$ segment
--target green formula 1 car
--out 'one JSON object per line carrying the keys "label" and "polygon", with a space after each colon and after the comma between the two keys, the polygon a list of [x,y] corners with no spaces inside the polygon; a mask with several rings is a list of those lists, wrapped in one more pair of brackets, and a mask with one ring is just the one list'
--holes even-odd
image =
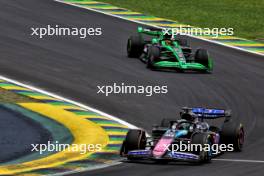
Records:
{"label": "green formula 1 car", "polygon": [[[188,43],[186,39],[182,38],[178,38],[170,33],[166,33],[159,29],[146,28],[138,27],[138,35],[133,36],[129,37],[127,45],[127,51],[128,57],[133,58],[139,58],[146,63],[148,68],[153,69],[158,69],[165,68],[176,69],[181,71],[190,70],[194,70],[204,72],[211,72],[213,68],[213,63],[206,49],[197,49],[195,53],[196,54],[192,54],[192,50]],[[144,39],[143,34],[149,35],[151,39],[149,40]]]}

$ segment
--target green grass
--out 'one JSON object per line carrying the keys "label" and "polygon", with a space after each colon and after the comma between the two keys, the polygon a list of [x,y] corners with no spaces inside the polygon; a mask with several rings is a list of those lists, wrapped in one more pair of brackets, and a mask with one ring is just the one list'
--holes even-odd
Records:
{"label": "green grass", "polygon": [[206,27],[213,28],[215,27],[220,28],[224,27],[227,28],[234,28],[234,35],[240,37],[251,39],[264,39],[264,0],[97,0],[103,2],[107,2],[117,6],[126,8],[135,11],[144,13],[149,15],[153,15],[159,17],[175,20],[182,23],[204,28]]}

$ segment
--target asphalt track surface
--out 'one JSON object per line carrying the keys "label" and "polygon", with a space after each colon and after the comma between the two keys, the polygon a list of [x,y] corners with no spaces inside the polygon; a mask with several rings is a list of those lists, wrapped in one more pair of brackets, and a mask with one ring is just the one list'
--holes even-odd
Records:
{"label": "asphalt track surface", "polygon": [[[129,35],[135,31],[138,25],[134,23],[115,18],[47,0],[9,0],[0,1],[0,74],[47,90],[91,106],[121,118],[137,126],[150,130],[152,124],[159,123],[163,117],[171,118],[176,117],[181,106],[202,106],[224,108],[232,108],[234,119],[240,121],[245,125],[246,133],[246,143],[243,153],[227,153],[218,158],[258,160],[264,160],[264,140],[263,136],[264,122],[263,118],[264,112],[263,106],[264,102],[264,66],[263,57],[250,54],[191,38],[191,44],[194,48],[201,47],[208,49],[215,62],[214,74],[178,73],[150,71],[139,60],[126,58],[126,41]],[[109,176],[128,175],[164,175],[168,176],[181,175],[200,175],[207,176],[229,175],[235,176],[245,175],[258,176],[263,175],[263,163],[215,161],[206,165],[195,166],[183,163],[164,165],[141,163],[126,163],[116,166],[77,175],[104,175]],[[42,39],[30,36],[30,27],[40,27],[48,24],[79,27],[102,27],[104,36],[81,39],[75,37],[53,37]],[[107,97],[101,94],[97,94],[97,85],[112,85],[114,81],[119,84],[123,82],[130,85],[167,85],[169,92],[165,95],[154,95],[150,97],[139,95],[111,95]]]}

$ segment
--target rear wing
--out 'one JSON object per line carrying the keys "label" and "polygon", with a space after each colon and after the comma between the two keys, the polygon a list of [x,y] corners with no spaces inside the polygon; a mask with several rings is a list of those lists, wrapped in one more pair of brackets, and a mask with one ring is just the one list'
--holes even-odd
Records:
{"label": "rear wing", "polygon": [[138,33],[142,33],[148,35],[155,36],[159,36],[163,34],[162,29],[152,28],[148,28],[138,27]]}
{"label": "rear wing", "polygon": [[183,113],[192,113],[196,114],[198,118],[205,119],[214,119],[221,118],[225,117],[225,121],[226,121],[230,120],[231,116],[231,110],[217,109],[200,108],[191,108],[183,107],[185,108],[181,108],[183,109]]}

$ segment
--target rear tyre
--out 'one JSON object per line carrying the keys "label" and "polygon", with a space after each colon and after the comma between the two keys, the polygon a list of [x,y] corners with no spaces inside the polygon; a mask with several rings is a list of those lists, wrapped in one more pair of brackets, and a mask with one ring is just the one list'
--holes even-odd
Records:
{"label": "rear tyre", "polygon": [[207,68],[207,71],[211,71],[212,69],[212,61],[210,60],[208,51],[205,49],[197,49],[196,53],[195,54],[195,61],[196,63],[200,63],[201,64]]}
{"label": "rear tyre", "polygon": [[125,156],[129,151],[134,150],[138,150],[145,149],[146,145],[146,135],[145,131],[136,129],[132,129],[130,130],[129,130],[126,136],[126,139],[125,139],[121,148],[120,154],[121,156]]}
{"label": "rear tyre", "polygon": [[140,56],[143,52],[144,46],[144,42],[143,38],[139,35],[135,36],[133,36],[129,37],[127,44],[127,53],[128,57],[132,58],[136,58],[140,57]]}
{"label": "rear tyre", "polygon": [[244,142],[244,129],[242,124],[241,123],[237,123],[230,121],[229,122],[225,122],[221,133],[221,143],[228,145],[229,144],[233,144],[234,150],[235,151],[239,152],[242,151],[243,146]]}
{"label": "rear tyre", "polygon": [[203,150],[200,148],[197,149],[197,151],[192,151],[194,154],[199,155],[200,159],[200,162],[210,162],[212,157],[212,152],[211,147],[212,143],[212,139],[210,135],[206,133],[196,133],[194,134],[193,134],[191,142],[193,143],[191,144],[199,144],[203,147],[201,148],[205,148],[206,145],[209,145],[210,147],[211,148],[207,151]]}
{"label": "rear tyre", "polygon": [[148,57],[147,64],[147,68],[154,69],[155,65],[154,67],[155,62],[160,56],[160,50],[159,48],[155,46],[151,46],[148,51]]}

